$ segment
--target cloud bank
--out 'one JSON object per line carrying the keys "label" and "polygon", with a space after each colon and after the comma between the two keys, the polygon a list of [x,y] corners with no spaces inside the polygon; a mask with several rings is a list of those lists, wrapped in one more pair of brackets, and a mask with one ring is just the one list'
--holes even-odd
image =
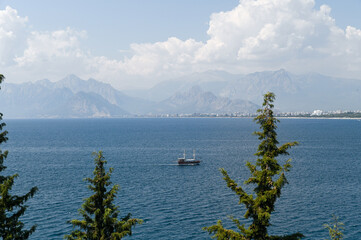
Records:
{"label": "cloud bank", "polygon": [[314,0],[241,0],[238,5],[230,11],[215,13],[210,16],[209,27],[207,33],[209,37],[207,41],[203,42],[192,39],[182,40],[175,37],[170,37],[162,42],[138,44],[130,44],[130,55],[121,59],[112,59],[106,56],[94,56],[89,49],[84,49],[81,43],[87,39],[86,31],[78,31],[71,28],[46,32],[30,31],[29,20],[25,17],[19,16],[16,10],[8,7],[0,11],[0,67],[5,70],[4,74],[15,81],[26,81],[47,78],[59,79],[71,72],[83,77],[92,77],[111,83],[119,88],[137,87],[141,84],[151,85],[162,79],[179,76],[197,71],[216,70],[224,70],[236,73],[247,73],[255,71],[272,70],[283,68],[298,73],[314,71],[329,75],[359,78],[361,77],[361,30],[351,26],[343,29],[337,26],[335,20],[330,16],[331,8],[325,5],[316,10]]}

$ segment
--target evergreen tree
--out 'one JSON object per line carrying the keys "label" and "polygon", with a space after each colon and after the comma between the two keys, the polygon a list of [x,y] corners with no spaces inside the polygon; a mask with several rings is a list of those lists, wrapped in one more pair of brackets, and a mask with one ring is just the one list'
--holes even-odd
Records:
{"label": "evergreen tree", "polygon": [[[14,195],[10,193],[12,189],[15,179],[19,176],[16,174],[9,176],[3,176],[2,172],[7,168],[4,165],[4,161],[8,155],[8,151],[3,152],[0,148],[0,235],[1,239],[6,240],[17,240],[28,239],[31,234],[35,231],[36,227],[35,225],[28,230],[23,230],[25,224],[18,219],[25,213],[27,207],[24,203],[35,194],[38,188],[33,187],[28,193],[22,196]],[[3,129],[6,125],[2,120],[3,113],[0,113],[0,144],[4,143],[8,140],[7,135],[8,131],[3,131]],[[0,74],[0,85],[4,79],[4,75]]]}
{"label": "evergreen tree", "polygon": [[330,239],[333,240],[342,240],[343,238],[343,232],[342,232],[344,229],[343,225],[345,225],[341,222],[339,222],[339,218],[337,216],[333,215],[333,220],[331,224],[332,225],[326,224],[324,224],[324,226],[327,230],[328,228]]}
{"label": "evergreen tree", "polygon": [[114,199],[119,188],[119,185],[113,185],[108,192],[107,187],[111,185],[110,179],[112,168],[106,174],[105,167],[106,161],[103,156],[101,151],[98,153],[93,153],[95,156],[95,169],[93,172],[94,177],[84,179],[91,184],[88,185],[89,189],[95,193],[85,200],[80,210],[79,208],[79,213],[83,218],[83,220],[71,220],[70,223],[75,227],[81,228],[73,231],[70,235],[66,235],[65,238],[71,240],[75,239],[80,240],[116,240],[132,234],[131,228],[137,224],[141,224],[143,220],[132,218],[130,213],[120,220],[118,220],[119,211],[117,206],[113,204]]}
{"label": "evergreen tree", "polygon": [[254,119],[260,126],[261,131],[255,132],[261,142],[258,147],[258,151],[254,154],[258,157],[255,164],[248,162],[246,165],[250,171],[251,177],[244,183],[248,185],[251,184],[255,185],[254,191],[256,195],[248,194],[233,180],[229,176],[225,169],[221,170],[228,187],[239,196],[239,204],[243,204],[247,208],[244,218],[253,220],[251,224],[247,229],[237,218],[230,217],[240,231],[226,230],[219,219],[216,225],[203,228],[211,234],[214,234],[213,238],[219,239],[253,239],[257,240],[280,239],[299,239],[304,236],[300,233],[284,236],[269,236],[267,229],[270,225],[270,220],[271,214],[274,210],[276,200],[280,197],[282,187],[288,182],[284,174],[291,168],[290,159],[285,162],[282,167],[275,158],[281,155],[288,155],[287,149],[298,144],[297,142],[290,142],[278,147],[277,135],[276,130],[278,121],[273,115],[273,102],[276,96],[272,93],[268,92],[264,97],[263,108],[258,110],[259,115]]}

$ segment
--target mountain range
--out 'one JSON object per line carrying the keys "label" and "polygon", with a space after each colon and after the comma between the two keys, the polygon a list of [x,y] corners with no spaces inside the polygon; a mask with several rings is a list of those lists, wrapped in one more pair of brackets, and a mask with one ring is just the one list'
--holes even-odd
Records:
{"label": "mountain range", "polygon": [[159,84],[148,90],[145,94],[144,91],[134,92],[128,92],[132,96],[140,95],[149,100],[155,100],[168,98],[176,91],[184,91],[195,85],[200,86],[203,90],[212,92],[219,97],[229,98],[230,100],[239,99],[250,101],[261,106],[264,94],[269,91],[276,94],[275,107],[282,112],[312,112],[313,110],[320,109],[325,111],[342,110],[361,110],[361,79],[355,79],[339,78],[327,76],[316,73],[312,73],[297,75],[282,69],[275,71],[269,71],[257,72],[245,75],[240,75],[219,71],[210,71],[202,73],[196,73],[180,78],[174,79]]}
{"label": "mountain range", "polygon": [[153,101],[127,95],[113,88],[111,85],[97,81],[94,79],[83,80],[74,75],[69,75],[57,82],[52,82],[47,79],[19,84],[14,84],[5,82],[0,93],[0,111],[10,118],[78,118],[101,117],[122,117],[144,115],[174,114],[211,113],[232,113],[236,112],[245,113],[254,112],[259,107],[251,102],[238,99],[234,101],[224,97],[218,97],[210,92],[205,92],[198,86],[191,87],[188,91],[182,92],[176,92],[170,97],[161,101]]}
{"label": "mountain range", "polygon": [[323,75],[316,73],[312,73],[301,75],[296,75],[282,69],[278,71],[270,71],[253,73],[232,81],[227,82],[226,86],[220,91],[220,96],[228,97],[232,99],[241,97],[256,103],[261,103],[263,98],[261,93],[269,91],[276,94],[275,106],[280,110],[284,112],[296,112],[305,111],[309,112],[318,109],[327,111],[340,110],[361,110],[361,80],[353,79],[336,78]]}
{"label": "mountain range", "polygon": [[221,71],[209,71],[201,73],[195,73],[175,79],[171,79],[161,83],[148,90],[119,91],[108,84],[100,82],[94,79],[83,80],[74,75],[69,75],[57,82],[53,82],[46,79],[37,81],[18,84],[4,82],[0,91],[0,110],[7,118],[77,118],[100,117],[118,117],[148,115],[172,114],[213,113],[225,114],[232,113],[238,113],[242,114],[253,113],[260,107],[264,93],[271,91],[276,94],[276,107],[279,111],[286,112],[322,110],[361,110],[361,80],[336,78],[314,73],[296,75],[282,69],[277,71],[270,71],[258,72],[246,75],[233,74]]}
{"label": "mountain range", "polygon": [[182,92],[177,92],[170,97],[160,102],[157,106],[156,112],[160,112],[172,114],[182,113],[186,114],[199,113],[214,113],[218,114],[231,113],[238,113],[242,114],[251,113],[255,113],[259,107],[259,106],[249,101],[244,100],[240,99],[230,99],[226,97],[220,97],[216,95],[209,91],[205,92],[198,85],[191,87],[188,91]]}

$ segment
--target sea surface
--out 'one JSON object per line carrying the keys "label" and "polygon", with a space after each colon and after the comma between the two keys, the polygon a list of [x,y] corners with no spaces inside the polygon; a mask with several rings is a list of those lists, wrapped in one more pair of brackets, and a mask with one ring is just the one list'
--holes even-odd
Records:
{"label": "sea surface", "polygon": [[[133,217],[144,219],[144,224],[135,226],[132,236],[126,239],[207,239],[211,237],[202,227],[214,225],[219,218],[227,228],[235,228],[227,216],[232,215],[248,225],[243,219],[245,208],[239,205],[237,196],[228,188],[218,168],[225,168],[231,177],[241,184],[249,177],[249,172],[245,165],[247,160],[253,162],[259,141],[252,133],[259,128],[251,119],[227,118],[187,118],[185,119],[91,119],[47,120],[6,120],[9,141],[0,148],[9,150],[9,156],[5,163],[8,168],[7,173],[19,173],[13,193],[24,193],[33,186],[37,186],[40,190],[28,203],[29,207],[22,219],[27,225],[38,224],[37,230],[30,239],[43,240],[62,239],[64,235],[72,232],[72,226],[66,222],[72,219],[81,219],[77,212],[85,198],[91,195],[84,178],[91,177],[94,166],[92,152],[102,150],[108,162],[107,167],[113,167],[112,182],[121,186],[115,203],[120,206],[121,216],[131,213]],[[300,145],[291,149],[290,156],[294,167],[287,174],[289,184],[284,187],[281,197],[276,203],[276,209],[272,216],[272,225],[269,230],[270,234],[283,234],[301,232],[309,239],[322,239],[328,237],[328,233],[323,224],[331,222],[332,214],[336,214],[345,225],[345,239],[361,239],[361,120],[323,119],[282,119],[277,130],[280,144],[291,141],[298,141]],[[202,161],[200,166],[176,166],[176,159],[182,156],[184,149],[191,158],[193,149]],[[252,193],[252,186],[247,186],[247,192]],[[284,162],[284,158],[278,160]]]}

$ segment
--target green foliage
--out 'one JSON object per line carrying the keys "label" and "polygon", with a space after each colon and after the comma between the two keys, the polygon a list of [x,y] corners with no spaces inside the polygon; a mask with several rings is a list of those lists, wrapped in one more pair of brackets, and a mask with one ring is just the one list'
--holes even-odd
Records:
{"label": "green foliage", "polygon": [[119,185],[113,185],[108,192],[107,187],[111,185],[110,179],[112,168],[106,173],[105,168],[106,161],[103,156],[101,151],[98,153],[93,153],[95,156],[95,169],[93,172],[94,178],[86,178],[85,181],[89,182],[88,188],[95,193],[85,200],[80,210],[79,208],[79,213],[83,218],[83,220],[71,220],[70,223],[75,227],[81,228],[78,230],[74,230],[70,235],[66,235],[65,238],[71,240],[75,239],[80,240],[116,240],[132,234],[131,228],[137,224],[141,224],[143,220],[132,218],[130,213],[118,221],[119,209],[113,203],[119,188]]}
{"label": "green foliage", "polygon": [[[24,205],[27,200],[33,197],[37,190],[34,186],[28,193],[22,196],[14,195],[10,193],[12,189],[14,182],[18,175],[16,174],[9,176],[3,176],[2,172],[7,168],[4,166],[4,162],[8,155],[8,151],[3,152],[0,148],[0,235],[1,239],[6,240],[17,240],[28,239],[31,234],[35,231],[36,227],[35,225],[28,230],[23,230],[25,224],[18,219],[23,216],[28,206]],[[8,131],[3,131],[3,128],[7,125],[3,122],[1,122],[3,114],[0,112],[0,144],[4,143],[8,140],[7,135]],[[0,74],[0,84],[4,80],[4,76]]]}
{"label": "green foliage", "polygon": [[327,230],[328,228],[330,239],[333,240],[339,240],[343,239],[343,232],[342,232],[344,229],[343,225],[345,225],[341,222],[339,222],[339,218],[337,216],[333,215],[333,220],[331,224],[332,225],[326,224],[324,224],[324,226]]}
{"label": "green foliage", "polygon": [[299,233],[283,236],[269,236],[267,229],[270,225],[270,220],[271,214],[274,210],[276,200],[280,197],[283,186],[288,183],[285,174],[291,168],[290,159],[281,166],[275,158],[281,155],[289,155],[288,149],[298,144],[297,142],[290,142],[278,147],[277,134],[276,132],[278,120],[274,117],[273,110],[274,105],[272,104],[275,98],[274,93],[268,93],[264,95],[263,108],[258,110],[259,115],[254,119],[260,126],[261,131],[255,132],[261,142],[258,147],[258,151],[255,154],[258,158],[255,164],[248,162],[246,165],[251,173],[251,177],[244,183],[248,185],[252,184],[255,185],[254,191],[256,196],[246,193],[235,181],[231,179],[226,170],[220,169],[229,188],[239,196],[239,204],[243,204],[246,208],[246,212],[244,216],[247,219],[252,219],[251,225],[247,228],[236,218],[230,217],[235,224],[239,231],[228,230],[224,228],[220,219],[217,224],[213,226],[202,228],[212,234],[215,239],[254,239],[258,240],[275,239],[279,239],[290,240],[299,239],[304,236]]}

